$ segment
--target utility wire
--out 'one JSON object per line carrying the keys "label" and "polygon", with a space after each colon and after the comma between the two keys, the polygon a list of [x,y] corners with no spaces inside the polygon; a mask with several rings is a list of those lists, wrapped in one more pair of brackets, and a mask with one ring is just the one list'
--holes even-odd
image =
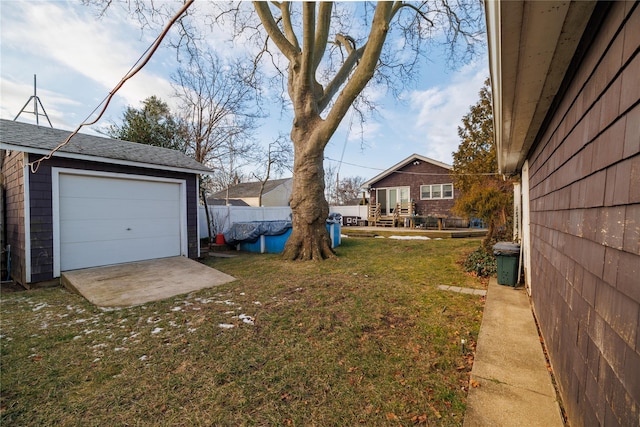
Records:
{"label": "utility wire", "polygon": [[[497,172],[493,173],[435,173],[418,172],[404,171],[394,171],[391,173],[406,174],[411,175],[434,176],[449,176],[453,174],[463,176],[496,176],[501,174]],[[385,171],[388,169],[377,168],[369,166],[366,166],[345,162],[341,160],[339,162],[347,165],[357,167],[379,171]],[[338,160],[327,157],[323,157],[326,160],[338,162]]]}
{"label": "utility wire", "polygon": [[[131,68],[120,81],[109,93],[105,98],[69,136],[61,143],[48,153],[39,159],[28,164],[32,173],[36,173],[42,161],[50,159],[55,153],[67,144],[79,132],[82,127],[92,125],[98,122],[106,110],[109,104],[116,93],[123,86],[126,81],[130,79],[142,69],[149,61],[159,47],[162,41],[173,25],[186,11],[192,5],[195,0],[187,0],[183,6],[167,24],[163,30],[149,47],[145,51]],[[102,109],[94,120],[89,122],[89,118],[99,109],[99,107],[104,104]]]}

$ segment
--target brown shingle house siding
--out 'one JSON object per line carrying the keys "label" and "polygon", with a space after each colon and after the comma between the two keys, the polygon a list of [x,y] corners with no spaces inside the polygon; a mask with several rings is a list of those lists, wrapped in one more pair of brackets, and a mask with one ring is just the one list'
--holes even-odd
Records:
{"label": "brown shingle house siding", "polygon": [[25,273],[25,261],[23,256],[25,245],[24,220],[24,156],[23,152],[13,151],[7,155],[4,161],[4,179],[6,211],[6,244],[11,245],[11,277],[18,282],[24,283]]}
{"label": "brown shingle house siding", "polygon": [[593,42],[583,46],[584,54],[571,80],[565,81],[566,89],[529,155],[532,287],[533,304],[544,336],[569,418],[576,425],[638,425],[640,421],[640,272],[640,68],[639,42],[640,7],[634,2],[615,2],[594,31]]}
{"label": "brown shingle house siding", "polygon": [[[402,187],[410,187],[410,198],[416,203],[416,211],[418,215],[434,215],[451,216],[451,209],[460,193],[454,188],[454,199],[421,200],[420,186],[431,184],[452,184],[452,179],[449,174],[449,170],[425,161],[421,161],[416,165],[410,163],[401,168],[371,185],[372,189],[379,188]],[[370,196],[372,205],[376,203],[376,196],[375,191],[372,191]]]}

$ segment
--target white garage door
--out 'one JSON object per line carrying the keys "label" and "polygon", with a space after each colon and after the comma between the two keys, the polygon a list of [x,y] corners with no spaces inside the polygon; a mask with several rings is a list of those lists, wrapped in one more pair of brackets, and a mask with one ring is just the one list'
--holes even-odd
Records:
{"label": "white garage door", "polygon": [[59,213],[60,271],[181,255],[181,246],[180,183],[164,182],[96,176],[89,176],[60,173],[58,177],[59,193]]}

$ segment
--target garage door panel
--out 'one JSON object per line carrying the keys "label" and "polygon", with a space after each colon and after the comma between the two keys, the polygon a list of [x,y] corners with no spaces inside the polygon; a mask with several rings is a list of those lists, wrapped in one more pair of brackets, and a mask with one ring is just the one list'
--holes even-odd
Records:
{"label": "garage door panel", "polygon": [[179,251],[179,247],[170,250],[175,241],[173,238],[159,237],[152,239],[133,239],[119,242],[114,240],[95,242],[83,242],[67,244],[61,250],[61,258],[66,260],[64,270],[72,270],[97,266],[139,261],[156,258],[161,258],[175,256],[175,250]]}
{"label": "garage door panel", "polygon": [[[146,192],[154,181],[146,181],[120,178],[116,178],[93,176],[88,176],[60,175],[60,179],[65,181],[64,185],[60,189],[60,197],[73,197],[82,199],[95,197],[97,198],[127,200],[136,200],[139,194]],[[160,200],[172,200],[174,196],[175,186],[161,187],[155,187],[153,194],[149,195],[149,198]]]}
{"label": "garage door panel", "polygon": [[59,173],[59,186],[58,218],[60,242],[60,271],[180,255],[182,251],[181,192],[181,183],[129,178],[91,176]]}
{"label": "garage door panel", "polygon": [[83,220],[89,218],[93,218],[97,220],[112,218],[117,218],[121,219],[147,217],[148,218],[179,218],[179,209],[175,201],[153,200],[131,200],[127,201],[108,199],[89,198],[85,199],[75,198],[62,198],[60,205],[60,213],[62,217],[68,220]]}
{"label": "garage door panel", "polygon": [[127,227],[123,229],[122,222],[118,219],[92,220],[78,220],[61,222],[60,226],[61,234],[65,236],[65,243],[85,242],[109,240],[121,240],[147,238],[152,238],[158,236],[171,236],[178,240],[180,236],[180,231],[174,218],[159,218],[150,220],[131,220],[127,221]]}

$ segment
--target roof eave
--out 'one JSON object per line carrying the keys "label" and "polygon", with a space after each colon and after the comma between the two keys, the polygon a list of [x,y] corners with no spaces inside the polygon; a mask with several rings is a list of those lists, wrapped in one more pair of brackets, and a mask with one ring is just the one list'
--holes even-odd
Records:
{"label": "roof eave", "polygon": [[492,85],[495,133],[499,172],[506,175],[517,173],[522,167],[525,159],[535,140],[556,96],[597,2],[571,1],[567,2],[521,1],[505,2],[485,0],[490,69]]}
{"label": "roof eave", "polygon": [[[203,169],[188,168],[132,161],[95,156],[86,155],[61,151],[57,151],[52,157],[56,157],[87,161],[121,165],[158,170],[179,172],[206,175],[210,175],[215,172],[203,166]],[[50,150],[41,149],[8,143],[2,143],[2,149],[29,153],[31,154],[46,155],[50,154]]]}
{"label": "roof eave", "polygon": [[371,179],[367,181],[362,184],[361,188],[368,189],[374,183],[386,177],[397,170],[405,166],[411,162],[415,160],[419,160],[433,164],[444,168],[452,171],[452,166],[424,156],[415,153],[410,156],[404,159],[395,165],[387,169]]}

